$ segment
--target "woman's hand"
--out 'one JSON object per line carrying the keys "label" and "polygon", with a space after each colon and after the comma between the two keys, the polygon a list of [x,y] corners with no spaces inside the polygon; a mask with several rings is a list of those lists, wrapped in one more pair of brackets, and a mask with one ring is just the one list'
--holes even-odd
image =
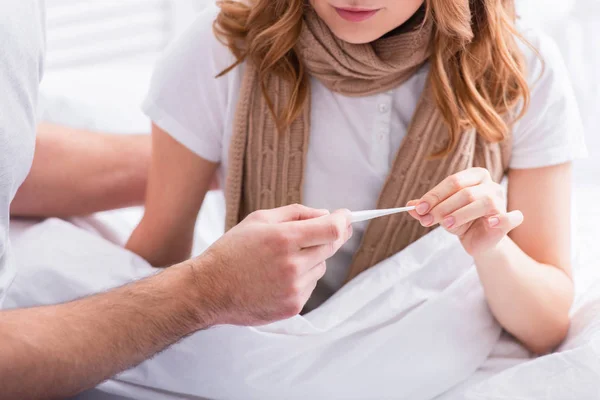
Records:
{"label": "woman's hand", "polygon": [[502,186],[494,182],[486,169],[480,168],[471,168],[448,177],[425,195],[419,200],[410,201],[408,205],[417,207],[415,211],[411,211],[410,215],[420,221],[422,225],[428,227],[439,224],[449,232],[459,236],[463,246],[470,255],[475,256],[484,252],[494,247],[512,230],[519,226],[523,221],[523,214],[519,211],[512,211],[507,213],[504,192]]}

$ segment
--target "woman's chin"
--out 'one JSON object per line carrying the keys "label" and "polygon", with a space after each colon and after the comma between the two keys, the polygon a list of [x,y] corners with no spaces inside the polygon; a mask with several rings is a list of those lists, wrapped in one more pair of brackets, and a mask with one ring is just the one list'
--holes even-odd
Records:
{"label": "woman's chin", "polygon": [[363,30],[356,27],[351,27],[345,28],[339,27],[331,28],[331,32],[339,39],[345,42],[353,44],[363,44],[370,43],[375,41],[386,33],[376,33],[370,30],[365,29]]}

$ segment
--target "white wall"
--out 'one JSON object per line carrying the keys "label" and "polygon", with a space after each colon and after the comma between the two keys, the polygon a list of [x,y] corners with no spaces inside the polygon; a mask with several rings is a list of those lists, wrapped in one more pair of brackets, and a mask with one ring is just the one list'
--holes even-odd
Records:
{"label": "white wall", "polygon": [[154,63],[166,45],[193,21],[198,10],[213,0],[45,0],[47,10],[48,30],[47,68],[41,87],[40,116],[41,120],[94,130],[121,133],[139,133],[148,131],[149,123],[139,108],[147,90]]}
{"label": "white wall", "polygon": [[146,60],[150,62],[156,57],[168,42],[192,22],[197,11],[210,0],[45,0],[47,12],[47,67],[50,71],[58,69],[71,68],[75,66],[127,60]]}
{"label": "white wall", "polygon": [[600,0],[517,0],[522,15],[530,21],[536,21],[542,29],[551,36],[560,48],[569,72],[577,97],[579,106],[586,131],[586,140],[590,154],[589,158],[578,163],[577,175],[580,180],[585,180],[592,184],[600,184],[598,177],[600,171]]}

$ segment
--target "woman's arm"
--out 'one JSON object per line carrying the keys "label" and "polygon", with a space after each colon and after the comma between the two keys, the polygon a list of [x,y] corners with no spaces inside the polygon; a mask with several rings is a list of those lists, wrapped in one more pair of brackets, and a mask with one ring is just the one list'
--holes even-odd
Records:
{"label": "woman's arm", "polygon": [[570,220],[571,164],[535,169],[511,170],[509,174],[508,210],[501,186],[492,181],[488,171],[480,168],[468,169],[449,177],[417,201],[408,203],[418,208],[410,214],[425,226],[432,226],[439,223],[447,230],[459,237],[465,250],[473,256],[492,312],[504,328],[520,340],[534,353],[544,353],[556,347],[566,336],[569,325],[569,311],[574,298],[570,262]]}
{"label": "woman's arm", "polygon": [[171,265],[189,258],[191,252],[195,225],[198,213],[216,170],[217,165],[198,156],[178,142],[157,126],[153,124],[152,133],[152,159],[150,164],[144,216],[125,247],[144,258],[153,265],[157,267]]}
{"label": "woman's arm", "polygon": [[132,135],[117,135],[100,133],[71,128],[65,126],[43,123],[38,126],[35,154],[31,171],[11,204],[11,216],[42,217],[52,216],[61,217],[89,214],[94,212],[143,204],[151,149],[151,140],[148,134]]}
{"label": "woman's arm", "polygon": [[476,265],[492,311],[504,328],[522,341],[530,350],[541,354],[551,350],[563,340],[569,329],[569,313],[574,297],[574,287],[571,276],[571,234],[570,230],[571,216],[571,164],[524,170],[511,170],[509,174],[508,199],[508,210],[521,210],[525,217],[523,223],[491,249],[475,256]]}

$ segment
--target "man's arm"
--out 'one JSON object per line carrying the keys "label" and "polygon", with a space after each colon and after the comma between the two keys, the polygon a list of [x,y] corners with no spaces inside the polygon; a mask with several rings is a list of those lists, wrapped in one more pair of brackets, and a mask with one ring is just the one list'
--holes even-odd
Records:
{"label": "man's arm", "polygon": [[329,213],[296,205],[253,214],[226,234],[198,258],[172,267],[148,279],[102,294],[60,305],[0,312],[0,392],[3,400],[16,400],[62,398],[77,394],[130,367],[134,366],[189,334],[215,324],[261,325],[298,314],[311,294],[317,282],[325,273],[325,260],[338,250],[351,234],[350,220],[347,212]]}
{"label": "man's arm", "polygon": [[[130,135],[95,132],[46,123],[38,125],[36,144],[36,149],[31,171],[17,193],[10,210],[12,216],[31,217],[67,217],[88,214],[96,212],[144,204],[151,156],[151,138],[149,134]],[[212,190],[220,189],[215,175],[208,189]]]}
{"label": "man's arm", "polygon": [[122,135],[98,133],[50,124],[41,124],[38,128],[35,153],[32,168],[26,180],[19,190],[11,206],[11,216],[50,216],[63,217],[89,214],[94,212],[143,204],[146,188],[148,168],[151,154],[151,145],[150,136],[146,134],[134,135]]}
{"label": "man's arm", "polygon": [[117,373],[134,366],[194,331],[205,328],[213,322],[215,317],[209,305],[205,303],[200,293],[210,293],[201,282],[196,283],[190,267],[178,266],[158,275],[111,292],[60,305],[0,312],[0,391],[4,399],[32,399],[63,398],[93,387]]}

